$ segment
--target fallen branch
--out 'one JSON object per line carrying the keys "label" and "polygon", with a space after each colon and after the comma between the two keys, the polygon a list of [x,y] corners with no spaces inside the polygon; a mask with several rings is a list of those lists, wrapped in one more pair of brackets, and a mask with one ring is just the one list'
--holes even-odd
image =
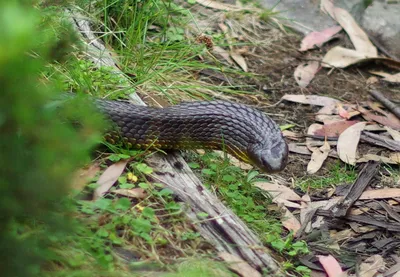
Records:
{"label": "fallen branch", "polygon": [[363,131],[360,138],[362,142],[363,141],[366,142],[383,147],[397,152],[400,151],[400,142],[387,138],[384,137],[370,132],[364,131]]}
{"label": "fallen branch", "polygon": [[341,201],[334,206],[331,210],[335,217],[340,217],[345,216],[350,208],[358,199],[372,180],[378,171],[379,167],[379,163],[375,162],[368,162],[360,172],[356,180],[349,189],[348,191]]}
{"label": "fallen branch", "polygon": [[399,106],[392,102],[388,99],[380,92],[377,90],[374,89],[369,91],[370,95],[374,97],[375,99],[381,103],[398,118],[400,119],[400,106]]}

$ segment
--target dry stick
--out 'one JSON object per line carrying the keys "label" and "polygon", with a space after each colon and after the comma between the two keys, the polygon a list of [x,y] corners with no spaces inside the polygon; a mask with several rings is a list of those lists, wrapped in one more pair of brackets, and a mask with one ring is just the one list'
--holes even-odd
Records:
{"label": "dry stick", "polygon": [[400,106],[399,106],[392,102],[383,95],[382,93],[375,89],[369,91],[370,95],[372,95],[375,99],[381,103],[396,116],[396,117],[400,119]]}
{"label": "dry stick", "polygon": [[[280,269],[277,264],[257,237],[231,210],[224,206],[220,200],[208,190],[204,186],[191,170],[183,158],[176,154],[172,153],[165,156],[160,154],[153,155],[148,161],[154,169],[153,177],[171,188],[179,198],[187,204],[188,208],[186,212],[191,219],[197,220],[197,214],[202,213],[208,213],[208,219],[194,225],[201,234],[215,246],[217,250],[227,252],[240,257],[247,262],[254,268],[258,270],[266,269],[275,276],[282,276]],[[90,27],[89,21],[84,16],[67,9],[67,13],[77,31],[82,35],[83,41],[87,47],[87,54],[92,61],[98,66],[112,66],[117,74],[130,86],[130,82],[118,68],[110,52],[106,49],[101,41],[95,37]],[[141,99],[135,94],[134,102],[139,105],[145,105]],[[175,164],[181,164],[178,170]]]}
{"label": "dry stick", "polygon": [[383,137],[383,136],[372,133],[371,132],[363,131],[360,138],[362,142],[363,141],[376,145],[389,149],[393,151],[400,151],[400,142],[387,138]]}
{"label": "dry stick", "polygon": [[342,200],[331,209],[332,212],[335,217],[340,217],[345,216],[350,208],[358,199],[364,191],[378,171],[379,167],[379,163],[375,162],[368,162],[360,172],[356,181],[352,185]]}

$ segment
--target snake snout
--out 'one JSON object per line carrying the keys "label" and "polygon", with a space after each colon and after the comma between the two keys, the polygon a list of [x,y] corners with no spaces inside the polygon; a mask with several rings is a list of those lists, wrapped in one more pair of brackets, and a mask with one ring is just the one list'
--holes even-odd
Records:
{"label": "snake snout", "polygon": [[281,171],[286,167],[288,160],[288,147],[285,141],[281,140],[279,143],[275,143],[272,147],[266,147],[262,148],[258,147],[252,147],[249,152],[249,156],[251,157],[253,161],[259,168],[268,173],[275,173]]}

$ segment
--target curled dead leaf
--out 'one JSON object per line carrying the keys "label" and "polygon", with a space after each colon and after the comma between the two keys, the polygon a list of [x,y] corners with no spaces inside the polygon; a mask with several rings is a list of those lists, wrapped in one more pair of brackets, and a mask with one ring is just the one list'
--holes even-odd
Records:
{"label": "curled dead leaf", "polygon": [[95,190],[93,196],[93,200],[95,200],[103,196],[113,185],[118,179],[118,178],[123,172],[129,160],[122,160],[107,168],[100,177],[97,182],[98,186]]}
{"label": "curled dead leaf", "polygon": [[348,128],[339,136],[338,140],[337,149],[339,157],[342,161],[351,165],[355,165],[357,158],[357,148],[360,138],[362,130],[365,128],[366,122],[360,122],[353,125]]}
{"label": "curled dead leaf", "polygon": [[301,64],[296,68],[294,73],[294,77],[299,86],[303,88],[307,87],[307,85],[311,82],[315,75],[320,69],[320,63],[317,61],[310,61]]}
{"label": "curled dead leaf", "polygon": [[307,104],[319,106],[326,106],[334,104],[335,105],[341,101],[328,97],[324,96],[312,95],[294,95],[286,94],[280,99],[283,100],[304,104]]}
{"label": "curled dead leaf", "polygon": [[244,72],[248,72],[248,67],[244,57],[240,54],[234,51],[231,51],[230,55],[231,57],[239,66]]}
{"label": "curled dead leaf", "polygon": [[323,163],[327,158],[329,154],[330,149],[331,149],[329,144],[328,144],[326,140],[325,141],[324,145],[319,148],[314,148],[312,151],[311,159],[307,166],[307,173],[309,174],[313,174],[315,173],[322,167]]}
{"label": "curled dead leaf", "polygon": [[320,32],[312,32],[306,35],[303,39],[299,51],[304,51],[318,47],[322,46],[325,43],[334,38],[333,36],[342,30],[342,27],[338,26],[332,26]]}

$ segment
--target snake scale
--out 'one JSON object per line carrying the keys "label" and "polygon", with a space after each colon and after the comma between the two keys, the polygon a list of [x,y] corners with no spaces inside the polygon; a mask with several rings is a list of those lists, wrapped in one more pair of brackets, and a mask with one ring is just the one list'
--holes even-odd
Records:
{"label": "snake scale", "polygon": [[109,142],[115,143],[117,139],[122,139],[126,146],[144,149],[150,148],[167,149],[216,149],[225,150],[239,159],[256,166],[265,172],[271,173],[283,170],[287,164],[288,154],[288,147],[277,124],[270,118],[258,110],[245,105],[224,101],[207,101],[187,102],[163,108],[155,108],[135,105],[128,102],[96,99],[95,102],[100,111],[117,126],[117,131],[110,132],[105,136]]}

